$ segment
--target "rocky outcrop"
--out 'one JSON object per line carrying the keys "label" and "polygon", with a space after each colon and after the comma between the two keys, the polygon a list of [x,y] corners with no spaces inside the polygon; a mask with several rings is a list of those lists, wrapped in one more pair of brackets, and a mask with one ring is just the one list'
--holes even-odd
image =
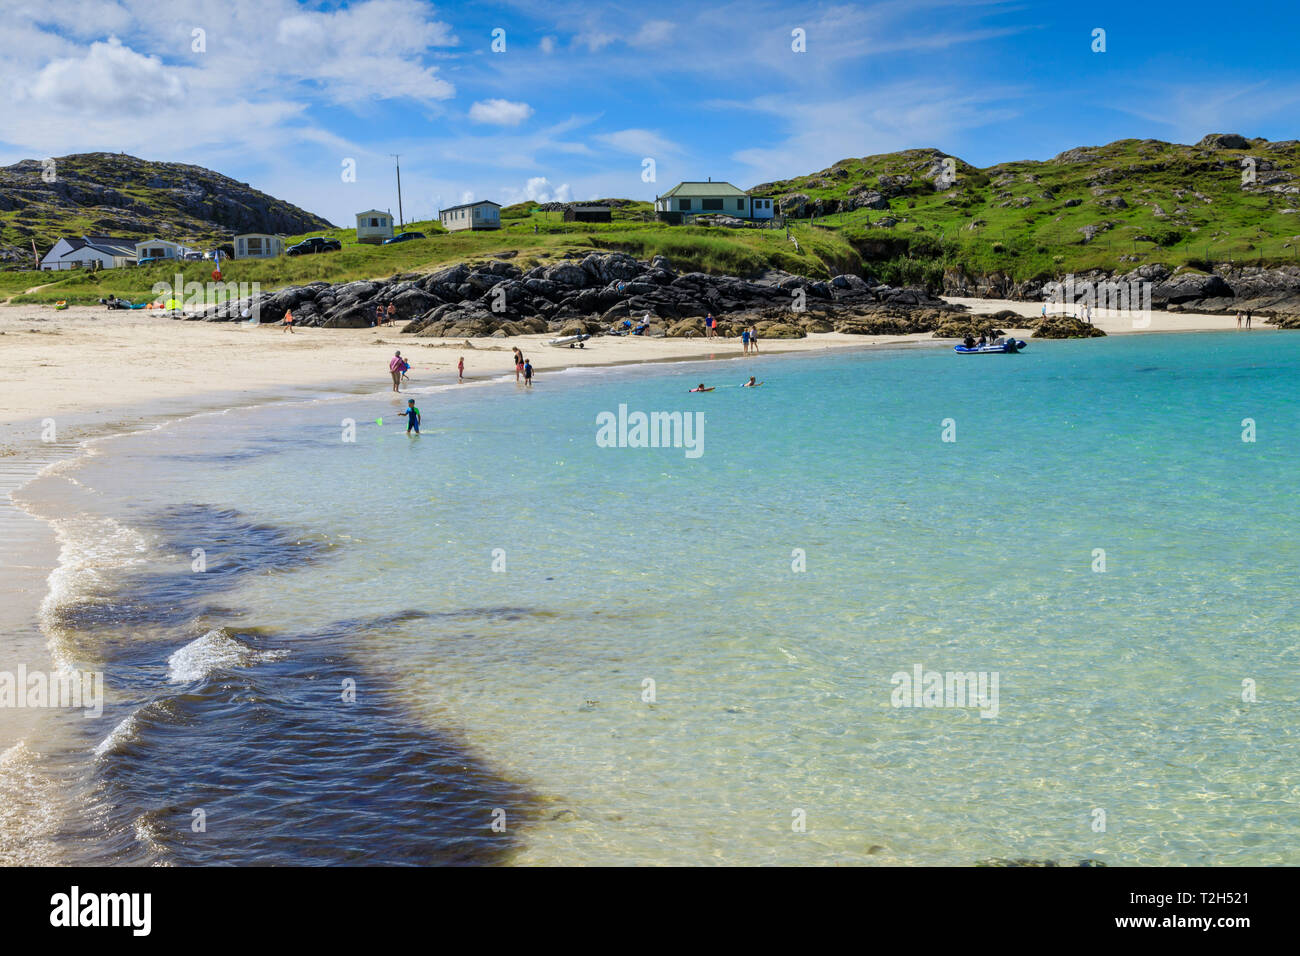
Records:
{"label": "rocky outcrop", "polygon": [[298,325],[328,328],[362,328],[371,325],[376,309],[394,303],[404,333],[420,336],[467,338],[506,334],[558,332],[600,332],[629,319],[649,319],[652,334],[680,335],[703,334],[705,315],[714,314],[722,334],[739,334],[742,325],[757,324],[760,337],[786,337],[818,331],[870,329],[928,331],[938,326],[939,316],[961,312],[920,288],[896,287],[846,273],[825,281],[774,271],[752,279],[692,272],[678,273],[662,255],[645,262],[618,252],[588,255],[524,270],[502,259],[476,265],[461,263],[424,275],[406,275],[334,285],[320,283],[278,290],[245,302],[213,307],[193,317],[219,321],[240,318],[245,309],[257,308],[263,321],[276,321],[290,308]]}
{"label": "rocky outcrop", "polygon": [[1106,335],[1104,331],[1073,316],[1065,315],[1050,315],[1034,321],[1034,330],[1031,337],[1051,339],[1102,337]]}
{"label": "rocky outcrop", "polygon": [[1251,149],[1251,142],[1239,134],[1232,134],[1214,133],[1204,137],[1195,145],[1199,148],[1244,150]]}
{"label": "rocky outcrop", "polygon": [[[223,239],[245,231],[289,235],[331,228],[330,223],[291,204],[202,167],[174,163],[152,162],[123,154],[87,152],[53,159],[53,179],[47,182],[47,167],[43,161],[25,160],[0,169],[0,208],[23,209],[25,215],[50,223],[90,220],[97,231],[127,238],[171,237],[182,240]],[[47,247],[54,240],[44,234],[36,240]],[[31,258],[30,247],[21,256]]]}

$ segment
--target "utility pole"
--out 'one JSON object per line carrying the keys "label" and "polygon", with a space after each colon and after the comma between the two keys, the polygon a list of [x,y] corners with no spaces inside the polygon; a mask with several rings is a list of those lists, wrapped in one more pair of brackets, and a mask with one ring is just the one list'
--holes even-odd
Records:
{"label": "utility pole", "polygon": [[396,170],[397,188],[399,204],[399,227],[404,224],[402,209],[400,174],[400,154],[392,154],[396,161]]}

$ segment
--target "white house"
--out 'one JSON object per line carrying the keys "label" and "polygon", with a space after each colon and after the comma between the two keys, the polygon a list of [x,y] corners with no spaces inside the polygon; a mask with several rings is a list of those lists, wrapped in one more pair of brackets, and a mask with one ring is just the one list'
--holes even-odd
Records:
{"label": "white house", "polygon": [[102,236],[85,236],[77,238],[60,238],[41,261],[40,268],[47,271],[97,267],[102,268],[119,268],[134,263],[136,258],[133,240]]}
{"label": "white house", "polygon": [[250,233],[235,236],[233,246],[235,259],[256,258],[264,259],[278,257],[284,253],[284,241],[281,237],[269,234]]}
{"label": "white house", "polygon": [[153,239],[135,243],[134,247],[137,262],[141,259],[147,258],[160,259],[180,259],[192,251],[178,243],[167,240]]}
{"label": "white house", "polygon": [[372,243],[376,244],[394,236],[393,220],[390,213],[373,209],[356,214],[356,233],[358,242]]}
{"label": "white house", "polygon": [[773,200],[765,197],[753,197],[727,182],[701,182],[685,181],[655,199],[656,213],[662,218],[672,222],[680,222],[688,217],[704,213],[721,214],[741,219],[762,220],[774,218]]}
{"label": "white house", "polygon": [[484,200],[452,207],[440,211],[440,219],[443,226],[447,231],[472,230],[488,230],[500,228],[500,213],[501,205],[491,201]]}

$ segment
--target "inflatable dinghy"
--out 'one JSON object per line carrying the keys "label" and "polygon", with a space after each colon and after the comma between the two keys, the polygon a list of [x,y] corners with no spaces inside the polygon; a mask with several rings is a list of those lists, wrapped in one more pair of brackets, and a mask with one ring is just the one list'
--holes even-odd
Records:
{"label": "inflatable dinghy", "polygon": [[558,338],[550,340],[548,344],[555,347],[584,348],[585,341],[591,338],[590,334],[583,333]]}
{"label": "inflatable dinghy", "polygon": [[993,345],[977,346],[973,348],[968,348],[963,345],[956,345],[953,350],[960,354],[1014,354],[1026,348],[1027,343],[1022,340],[1009,339]]}

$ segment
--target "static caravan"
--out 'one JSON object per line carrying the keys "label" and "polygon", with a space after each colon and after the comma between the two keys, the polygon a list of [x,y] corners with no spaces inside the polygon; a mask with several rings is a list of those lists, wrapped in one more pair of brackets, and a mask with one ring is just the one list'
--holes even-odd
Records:
{"label": "static caravan", "polygon": [[484,200],[443,209],[440,213],[440,220],[446,231],[473,230],[491,230],[500,228],[500,213],[501,205],[491,201]]}
{"label": "static caravan", "polygon": [[166,240],[152,239],[139,242],[134,245],[137,263],[143,259],[182,259],[190,250],[178,243]]}
{"label": "static caravan", "polygon": [[284,241],[281,237],[269,234],[248,233],[235,236],[234,241],[234,259],[265,259],[278,257],[284,253]]}
{"label": "static caravan", "polygon": [[394,228],[393,219],[390,213],[377,210],[370,210],[356,214],[356,226],[357,242],[379,244],[386,240],[394,237]]}

